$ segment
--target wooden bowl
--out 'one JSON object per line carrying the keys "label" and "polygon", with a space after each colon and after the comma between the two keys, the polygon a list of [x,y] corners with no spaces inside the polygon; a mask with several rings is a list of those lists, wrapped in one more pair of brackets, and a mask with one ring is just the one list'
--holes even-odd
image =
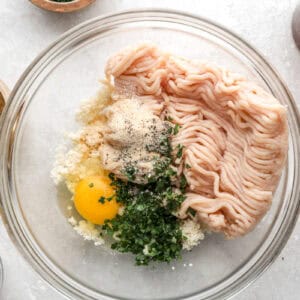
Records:
{"label": "wooden bowl", "polygon": [[96,0],[75,0],[68,2],[57,2],[53,0],[30,0],[33,4],[43,9],[55,12],[64,13],[70,12],[82,9],[90,4]]}

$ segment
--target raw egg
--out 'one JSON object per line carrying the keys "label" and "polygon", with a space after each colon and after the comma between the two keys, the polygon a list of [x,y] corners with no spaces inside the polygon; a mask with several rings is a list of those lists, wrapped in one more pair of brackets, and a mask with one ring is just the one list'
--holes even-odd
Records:
{"label": "raw egg", "polygon": [[114,190],[112,186],[109,178],[105,176],[90,176],[81,180],[77,185],[75,189],[74,198],[74,203],[77,210],[80,215],[85,219],[89,221],[94,224],[103,225],[105,220],[109,220],[114,218],[118,214],[119,205],[116,201],[114,197]]}

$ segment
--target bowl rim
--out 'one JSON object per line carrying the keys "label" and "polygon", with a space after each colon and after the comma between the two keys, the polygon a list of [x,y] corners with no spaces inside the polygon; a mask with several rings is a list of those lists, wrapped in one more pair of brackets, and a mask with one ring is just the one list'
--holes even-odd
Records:
{"label": "bowl rim", "polygon": [[3,283],[4,278],[3,263],[1,257],[0,258],[0,296],[1,294],[1,290]]}
{"label": "bowl rim", "polygon": [[[236,44],[235,46],[243,47],[254,55],[255,59],[266,68],[266,74],[275,78],[280,85],[281,90],[286,96],[292,109],[292,118],[293,124],[297,126],[292,130],[300,133],[300,119],[296,104],[291,94],[278,73],[256,49],[230,30],[223,26],[213,21],[198,15],[169,9],[152,8],[150,9],[136,9],[124,10],[99,16],[86,21],[70,29],[59,37],[39,54],[26,69],[15,85],[9,97],[8,103],[3,112],[0,123],[0,143],[9,146],[0,148],[0,163],[2,174],[1,179],[2,187],[0,191],[0,204],[4,209],[4,221],[9,225],[10,236],[21,253],[42,278],[64,295],[70,297],[86,297],[86,299],[97,299],[93,295],[83,294],[82,286],[69,278],[69,283],[65,282],[66,275],[60,270],[60,278],[55,277],[59,275],[53,271],[54,263],[48,261],[49,265],[45,265],[45,254],[39,253],[41,257],[35,257],[34,246],[23,231],[22,224],[17,223],[19,222],[12,205],[13,194],[8,188],[13,183],[7,171],[7,162],[12,154],[12,144],[8,143],[10,131],[12,120],[8,120],[7,116],[13,108],[14,103],[14,99],[18,93],[19,89],[22,90],[25,79],[29,80],[31,74],[36,68],[40,68],[43,61],[50,55],[52,50],[59,46],[63,47],[67,38],[71,39],[73,35],[82,34],[81,30],[102,21],[101,26],[105,26],[105,21],[116,18],[123,18],[135,15],[140,17],[144,17],[148,19],[166,16],[175,18],[181,25],[180,21],[190,22],[186,26],[203,23],[211,26],[230,37]],[[300,195],[298,186],[293,185],[291,196],[294,200],[294,202],[289,201],[288,212],[285,213],[285,219],[282,220],[288,224],[281,223],[278,232],[281,232],[280,238],[272,239],[269,250],[267,248],[256,262],[259,266],[254,265],[250,268],[236,280],[218,290],[216,294],[210,295],[205,295],[206,290],[202,293],[205,298],[201,299],[218,299],[231,296],[245,288],[262,274],[281,252],[291,234],[296,223],[300,208]],[[199,299],[200,291],[195,293],[186,295],[181,299]],[[294,146],[296,152],[294,156],[297,162],[300,152],[299,140]],[[129,299],[127,298],[120,298],[106,294],[101,295],[106,299]],[[299,180],[299,170],[295,169],[294,173],[293,182],[295,182],[295,178]],[[289,221],[286,216],[289,211],[291,214]],[[12,114],[17,119],[18,115]],[[20,237],[20,232],[25,235]],[[128,19],[124,23],[130,22]],[[219,285],[227,279],[224,279]]]}
{"label": "bowl rim", "polygon": [[72,0],[68,2],[58,2],[51,0],[29,0],[32,4],[42,9],[54,12],[61,13],[69,13],[80,10],[88,6],[94,2],[96,0]]}

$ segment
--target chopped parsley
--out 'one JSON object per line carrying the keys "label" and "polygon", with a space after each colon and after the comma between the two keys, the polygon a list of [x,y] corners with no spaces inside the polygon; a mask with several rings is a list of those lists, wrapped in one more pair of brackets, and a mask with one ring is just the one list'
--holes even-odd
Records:
{"label": "chopped parsley", "polygon": [[162,155],[163,156],[169,157],[171,154],[172,149],[169,137],[170,132],[168,131],[172,130],[172,127],[169,127],[167,130],[161,137],[155,145],[146,145],[146,150],[149,152],[155,152]]}
{"label": "chopped parsley", "polygon": [[128,178],[129,181],[134,181],[136,177],[135,172],[136,174],[136,170],[134,166],[130,165],[126,166],[126,167],[124,171],[124,175]]}
{"label": "chopped parsley", "polygon": [[170,116],[166,116],[165,119],[166,120],[170,122],[174,121],[172,120],[174,119]]}
{"label": "chopped parsley", "polygon": [[108,201],[108,202],[112,200],[114,197],[114,195],[113,195],[109,197],[107,197],[101,196],[98,201],[103,204],[106,202],[104,201]]}
{"label": "chopped parsley", "polygon": [[196,212],[193,208],[189,207],[187,210],[187,213],[193,216],[194,218],[196,216]]}
{"label": "chopped parsley", "polygon": [[105,200],[105,197],[101,196],[98,201],[103,204],[104,204]]}
{"label": "chopped parsley", "polygon": [[187,163],[186,162],[185,166],[188,170],[189,169],[192,167]]}
{"label": "chopped parsley", "polygon": [[184,192],[187,186],[187,180],[184,174],[183,173],[180,177],[180,189],[183,193]]}
{"label": "chopped parsley", "polygon": [[181,127],[179,124],[176,124],[173,129],[173,133],[174,135],[178,134],[179,130]]}
{"label": "chopped parsley", "polygon": [[172,149],[170,141],[170,135],[174,135],[178,134],[179,130],[182,127],[178,124],[175,124],[175,126],[169,125],[169,126],[155,145],[146,145],[146,148],[148,152],[155,152],[160,154],[163,156],[170,157]]}
{"label": "chopped parsley", "polygon": [[183,153],[183,150],[184,146],[180,144],[178,144],[177,147],[178,150],[176,156],[177,158],[181,158]]}
{"label": "chopped parsley", "polygon": [[181,127],[179,124],[175,124],[174,126],[170,126],[167,131],[168,134],[172,134],[174,135],[178,134],[179,130]]}
{"label": "chopped parsley", "polygon": [[173,213],[179,208],[185,197],[181,192],[175,192],[172,187],[172,176],[174,176],[174,172],[167,162],[157,163],[155,174],[147,184],[137,184],[129,181],[125,182],[110,174],[112,184],[116,189],[116,201],[124,205],[124,213],[111,220],[107,220],[103,226],[103,230],[108,234],[112,236],[117,235],[117,241],[112,244],[111,248],[123,252],[130,252],[135,254],[136,265],[146,265],[151,261],[160,261],[169,262],[174,259],[179,258],[182,247],[183,238],[179,220]]}
{"label": "chopped parsley", "polygon": [[89,183],[89,185],[87,185],[91,188],[94,187],[94,183]]}

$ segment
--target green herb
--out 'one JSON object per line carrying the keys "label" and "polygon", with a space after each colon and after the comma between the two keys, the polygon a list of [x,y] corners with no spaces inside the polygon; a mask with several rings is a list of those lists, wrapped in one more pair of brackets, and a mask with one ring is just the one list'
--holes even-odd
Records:
{"label": "green herb", "polygon": [[165,195],[167,200],[166,203],[166,209],[173,212],[177,211],[180,207],[182,203],[185,199],[185,196],[181,193],[175,193],[169,190],[166,190]]}
{"label": "green herb", "polygon": [[104,204],[105,200],[105,197],[101,196],[98,201],[103,204]]}
{"label": "green herb", "polygon": [[107,197],[101,196],[98,201],[103,204],[106,202],[104,201],[108,201],[108,202],[112,200],[115,196],[116,195],[111,195],[113,196]]}
{"label": "green herb", "polygon": [[194,218],[196,214],[196,211],[192,208],[190,206],[187,210],[187,213],[193,216]]}
{"label": "green herb", "polygon": [[136,177],[135,175],[136,171],[136,170],[132,165],[128,165],[128,167],[127,165],[124,171],[124,174],[127,178],[129,181],[134,181]]}
{"label": "green herb", "polygon": [[173,133],[174,135],[178,134],[179,130],[181,127],[179,124],[176,124],[173,129]]}
{"label": "green herb", "polygon": [[124,212],[112,220],[106,221],[102,229],[108,234],[112,236],[117,235],[118,240],[112,244],[112,248],[122,252],[130,252],[135,254],[136,265],[146,265],[151,261],[160,261],[169,262],[174,259],[179,258],[182,247],[183,238],[179,220],[173,213],[178,210],[185,197],[181,192],[174,192],[172,185],[172,178],[176,173],[169,164],[173,161],[169,158],[165,158],[155,163],[154,174],[146,184],[137,184],[129,181],[125,182],[116,178],[113,173],[109,175],[116,190],[116,200],[124,205]]}
{"label": "green herb", "polygon": [[186,162],[185,166],[188,170],[189,169],[192,167],[187,163]]}
{"label": "green herb", "polygon": [[157,152],[164,156],[170,156],[171,152],[171,146],[170,141],[168,136],[166,136],[162,138],[159,143],[159,146],[156,152]]}
{"label": "green herb", "polygon": [[167,134],[163,135],[156,145],[146,145],[146,150],[149,152],[155,152],[160,154],[163,156],[169,157],[171,154],[172,149],[169,137],[168,132],[171,128],[172,131],[172,127],[171,127],[167,130]]}
{"label": "green herb", "polygon": [[111,196],[106,198],[107,201],[111,201],[115,196],[113,195]]}
{"label": "green herb", "polygon": [[184,146],[180,144],[178,144],[177,147],[178,150],[176,156],[177,158],[181,158],[183,153],[183,150]]}
{"label": "green herb", "polygon": [[89,183],[89,185],[87,185],[91,188],[94,187],[94,183]]}
{"label": "green herb", "polygon": [[175,126],[173,126],[171,125],[167,130],[167,132],[170,136],[171,134],[175,135],[178,134],[179,130],[181,127],[179,124],[175,124]]}
{"label": "green herb", "polygon": [[183,193],[184,192],[187,186],[187,180],[184,174],[183,173],[180,177],[180,189]]}

